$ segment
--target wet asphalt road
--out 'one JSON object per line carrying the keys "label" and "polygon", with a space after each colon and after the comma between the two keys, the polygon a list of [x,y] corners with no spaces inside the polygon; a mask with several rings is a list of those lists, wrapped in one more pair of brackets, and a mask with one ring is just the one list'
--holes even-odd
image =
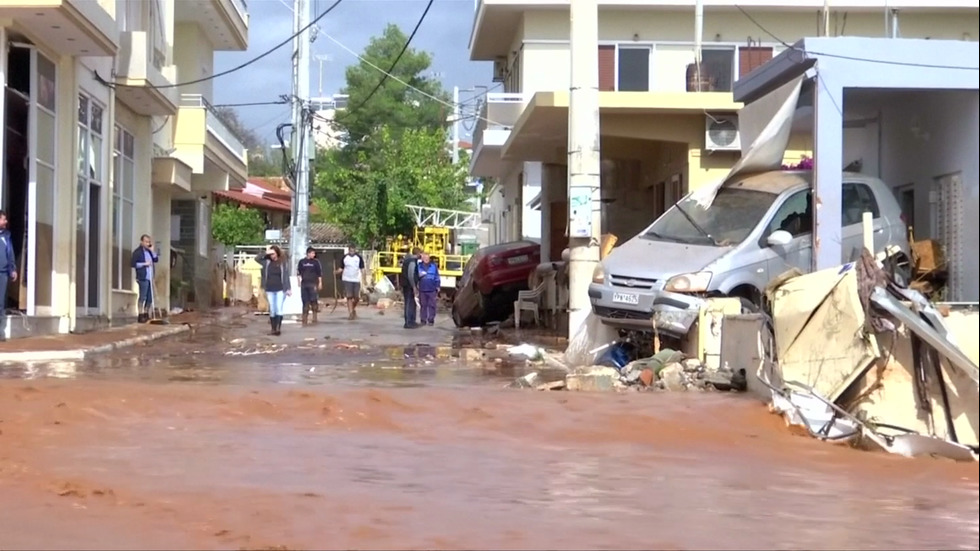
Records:
{"label": "wet asphalt road", "polygon": [[313,328],[285,325],[283,337],[269,337],[266,319],[251,316],[200,329],[184,336],[85,361],[0,366],[0,547],[4,549],[978,549],[977,465],[906,459],[846,449],[791,435],[762,405],[742,395],[645,393],[607,394],[519,391],[502,388],[521,369],[452,359],[455,330],[444,321],[437,327],[403,331],[396,311],[363,310],[359,321],[347,322],[341,309]]}

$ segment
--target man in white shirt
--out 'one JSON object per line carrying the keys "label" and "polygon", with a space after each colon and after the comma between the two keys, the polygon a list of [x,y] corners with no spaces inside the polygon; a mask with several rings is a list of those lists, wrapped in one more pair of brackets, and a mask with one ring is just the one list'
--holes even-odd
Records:
{"label": "man in white shirt", "polygon": [[348,312],[348,320],[356,319],[356,308],[359,302],[362,275],[362,271],[365,267],[363,258],[358,254],[355,246],[351,245],[348,250],[342,261],[342,268],[338,268],[335,272],[341,276]]}

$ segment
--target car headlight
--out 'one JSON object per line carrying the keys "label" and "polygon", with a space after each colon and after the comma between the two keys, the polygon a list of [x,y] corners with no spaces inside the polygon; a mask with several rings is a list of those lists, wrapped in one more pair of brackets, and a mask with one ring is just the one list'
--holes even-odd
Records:
{"label": "car headlight", "polygon": [[594,270],[592,278],[592,282],[598,284],[603,284],[605,276],[604,269],[601,263],[597,264]]}
{"label": "car headlight", "polygon": [[675,276],[669,279],[663,289],[670,292],[686,293],[703,292],[707,291],[710,283],[712,274],[709,272],[699,272],[697,273],[692,273]]}

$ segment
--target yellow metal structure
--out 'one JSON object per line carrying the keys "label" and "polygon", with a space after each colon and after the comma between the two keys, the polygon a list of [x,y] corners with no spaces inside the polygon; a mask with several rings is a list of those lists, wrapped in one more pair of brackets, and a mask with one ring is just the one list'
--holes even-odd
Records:
{"label": "yellow metal structure", "polygon": [[383,278],[400,274],[402,258],[414,247],[419,247],[423,252],[428,253],[437,266],[442,277],[443,287],[455,287],[455,280],[462,276],[463,268],[471,255],[456,255],[446,253],[450,248],[450,237],[451,229],[446,227],[423,226],[414,228],[414,235],[410,238],[400,235],[393,239],[388,240],[386,250],[378,251],[372,267],[376,283]]}

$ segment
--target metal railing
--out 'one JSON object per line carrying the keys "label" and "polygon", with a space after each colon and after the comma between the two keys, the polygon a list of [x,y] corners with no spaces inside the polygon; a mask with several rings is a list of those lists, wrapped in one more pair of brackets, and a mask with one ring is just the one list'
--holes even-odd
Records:
{"label": "metal railing", "polygon": [[488,93],[482,102],[479,111],[479,118],[477,121],[472,134],[475,140],[481,140],[483,131],[489,128],[493,129],[508,128],[514,123],[519,115],[519,111],[513,120],[497,120],[496,113],[490,111],[490,106],[496,104],[504,104],[519,105],[525,104],[530,95],[523,93]]}
{"label": "metal railing", "polygon": [[201,108],[206,111],[206,122],[207,130],[213,133],[216,138],[228,149],[239,157],[244,159],[246,155],[246,148],[233,132],[224,124],[218,116],[214,107],[200,94],[186,94],[181,94],[180,107],[192,107]]}
{"label": "metal railing", "polygon": [[248,8],[246,0],[232,0],[232,2],[239,14],[246,23],[247,24],[249,20]]}

